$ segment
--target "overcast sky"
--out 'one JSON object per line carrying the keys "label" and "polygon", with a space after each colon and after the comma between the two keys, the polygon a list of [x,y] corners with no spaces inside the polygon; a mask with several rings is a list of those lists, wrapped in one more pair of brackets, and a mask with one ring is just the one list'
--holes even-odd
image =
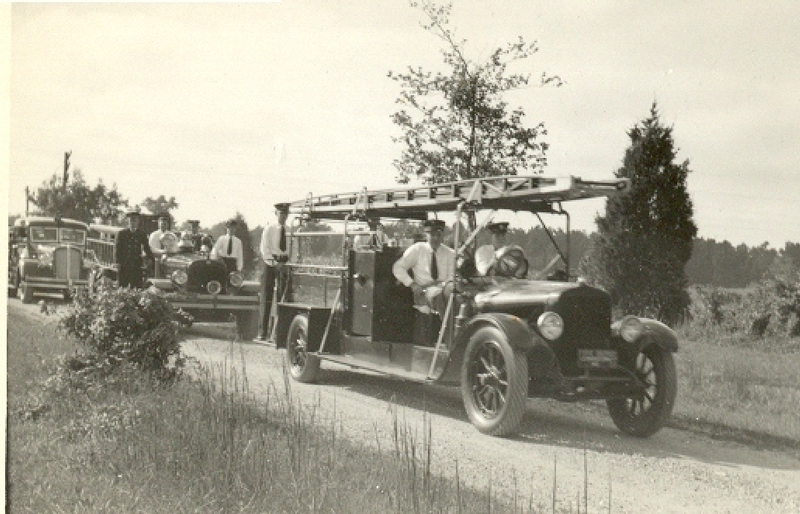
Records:
{"label": "overcast sky", "polygon": [[[402,149],[390,139],[400,133],[390,119],[400,87],[385,75],[413,64],[440,70],[439,41],[419,27],[423,17],[404,0],[290,0],[277,3],[215,4],[16,4],[11,7],[9,213],[24,212],[24,186],[36,187],[62,169],[64,151],[72,150],[72,167],[81,169],[90,184],[114,184],[133,204],[162,194],[178,198],[178,220],[197,218],[207,227],[241,211],[251,227],[270,221],[274,202],[302,199],[309,193],[326,194],[393,185],[396,172],[392,164]],[[567,84],[560,88],[526,87],[508,98],[512,107],[523,106],[531,125],[544,121],[549,132],[548,175],[571,174],[591,179],[611,178],[630,143],[625,131],[648,116],[652,101],[657,101],[664,123],[673,126],[679,161],[690,160],[689,187],[700,237],[781,248],[787,240],[800,242],[800,4],[796,0],[757,2],[732,1],[652,2],[500,1],[455,1],[452,22],[473,60],[483,60],[493,49],[520,36],[539,43],[540,52],[513,71],[558,74]],[[595,201],[576,211],[576,228],[594,230],[593,217],[604,205]]]}

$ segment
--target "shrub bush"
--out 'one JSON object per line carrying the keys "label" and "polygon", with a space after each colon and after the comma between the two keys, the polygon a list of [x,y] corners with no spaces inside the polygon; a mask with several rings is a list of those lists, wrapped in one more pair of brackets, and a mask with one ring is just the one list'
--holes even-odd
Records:
{"label": "shrub bush", "polygon": [[179,332],[180,326],[191,324],[191,316],[180,310],[174,308],[164,299],[146,290],[101,288],[96,291],[81,290],[74,295],[71,310],[60,320],[60,327],[68,335],[76,339],[85,351],[66,359],[63,369],[73,375],[109,376],[113,371],[126,367],[131,367],[161,380],[173,380],[183,367],[183,360],[180,356]]}
{"label": "shrub bush", "polygon": [[765,279],[745,290],[734,291],[710,286],[699,286],[692,289],[690,313],[692,328],[703,330],[720,330],[727,333],[753,337],[777,336],[800,337],[800,274],[794,273],[789,275],[775,276]]}

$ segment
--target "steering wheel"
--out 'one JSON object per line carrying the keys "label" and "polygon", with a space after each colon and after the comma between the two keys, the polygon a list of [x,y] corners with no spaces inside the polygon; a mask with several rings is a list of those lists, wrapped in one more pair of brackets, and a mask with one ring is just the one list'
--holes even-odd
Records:
{"label": "steering wheel", "polygon": [[495,276],[499,276],[513,278],[526,278],[528,272],[529,264],[524,254],[523,250],[518,246],[512,245],[500,249],[495,256],[496,262],[493,267]]}
{"label": "steering wheel", "polygon": [[165,232],[161,237],[161,243],[164,249],[169,253],[176,253],[178,250],[179,240],[176,234],[172,232]]}

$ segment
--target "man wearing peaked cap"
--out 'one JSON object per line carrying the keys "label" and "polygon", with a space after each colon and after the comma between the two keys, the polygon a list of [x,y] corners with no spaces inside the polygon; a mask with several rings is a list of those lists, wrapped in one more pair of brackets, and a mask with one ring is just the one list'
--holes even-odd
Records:
{"label": "man wearing peaked cap", "polygon": [[221,259],[228,258],[235,259],[236,263],[236,271],[241,271],[243,268],[243,248],[241,240],[233,234],[238,224],[235,219],[231,219],[226,222],[226,234],[220,237],[216,242],[210,254],[211,259]]}
{"label": "man wearing peaked cap", "polygon": [[[446,282],[452,278],[455,264],[455,251],[443,244],[443,232],[446,224],[440,220],[426,220],[423,224],[423,229],[426,235],[426,241],[416,243],[409,247],[393,266],[393,273],[397,280],[407,287],[411,288],[414,293],[415,308],[423,312],[435,311],[443,314]],[[413,277],[408,273],[413,270]]]}
{"label": "man wearing peaked cap", "polygon": [[277,282],[278,297],[280,301],[284,287],[280,272],[281,267],[289,259],[289,241],[286,224],[288,218],[290,203],[278,203],[274,205],[278,223],[269,224],[263,231],[260,246],[260,250],[265,266],[261,279],[260,308],[260,320],[257,337],[258,341],[265,341],[269,335],[269,322]]}
{"label": "man wearing peaked cap", "polygon": [[138,206],[127,209],[126,214],[128,222],[128,227],[120,231],[117,235],[115,243],[115,257],[117,265],[117,277],[119,287],[125,287],[142,288],[144,276],[143,263],[144,265],[143,254],[152,260],[153,256],[149,245],[147,236],[140,228],[140,211]]}
{"label": "man wearing peaked cap", "polygon": [[490,274],[497,261],[496,256],[498,252],[507,246],[506,240],[506,236],[509,224],[508,222],[491,222],[485,227],[491,232],[491,244],[483,245],[476,250],[475,257],[475,264],[479,274],[484,276]]}
{"label": "man wearing peaked cap", "polygon": [[158,217],[158,229],[149,235],[149,243],[151,250],[154,255],[159,257],[167,253],[161,238],[168,233],[169,229],[170,220],[169,216],[162,215]]}

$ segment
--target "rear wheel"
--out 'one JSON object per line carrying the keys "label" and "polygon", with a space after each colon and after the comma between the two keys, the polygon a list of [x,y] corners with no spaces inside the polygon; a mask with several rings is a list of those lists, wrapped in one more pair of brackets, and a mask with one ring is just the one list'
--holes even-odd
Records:
{"label": "rear wheel", "polygon": [[636,356],[634,372],[643,387],[635,396],[607,400],[609,413],[614,423],[622,432],[639,437],[648,437],[656,433],[666,422],[670,416],[674,405],[677,391],[676,369],[672,353],[652,343]]}
{"label": "rear wheel", "polygon": [[520,423],[525,412],[528,384],[528,368],[526,356],[512,347],[503,332],[494,327],[484,327],[474,333],[467,344],[462,365],[461,382],[462,397],[468,417],[473,424],[480,432],[491,435],[502,436],[515,432]]}
{"label": "rear wheel", "polygon": [[305,383],[313,382],[317,378],[320,368],[320,359],[315,355],[308,354],[308,316],[304,314],[297,314],[294,318],[289,328],[287,337],[286,348],[286,362],[290,374],[295,380]]}

